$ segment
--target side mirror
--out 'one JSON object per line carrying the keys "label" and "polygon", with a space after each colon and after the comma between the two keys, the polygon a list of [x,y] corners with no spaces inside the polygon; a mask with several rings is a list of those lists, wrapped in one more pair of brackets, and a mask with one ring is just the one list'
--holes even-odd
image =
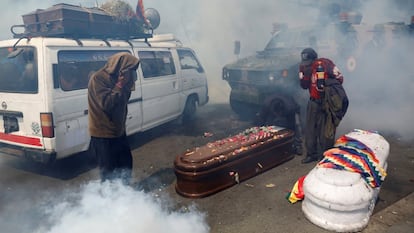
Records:
{"label": "side mirror", "polygon": [[12,51],[8,54],[7,58],[11,59],[16,57],[20,55],[24,50],[23,48],[14,48],[13,51]]}
{"label": "side mirror", "polygon": [[16,47],[19,42],[23,39],[27,39],[29,42],[30,38],[28,37],[22,37],[18,39],[13,46],[13,51],[10,52],[7,57],[10,59],[14,58],[20,55],[24,50],[23,48],[18,48]]}
{"label": "side mirror", "polygon": [[200,66],[197,68],[197,72],[200,73],[204,73],[204,71],[203,67]]}

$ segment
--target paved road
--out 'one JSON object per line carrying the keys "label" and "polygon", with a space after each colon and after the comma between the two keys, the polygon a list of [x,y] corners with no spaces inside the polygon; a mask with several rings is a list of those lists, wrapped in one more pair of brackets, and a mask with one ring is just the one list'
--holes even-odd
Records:
{"label": "paved road", "polygon": [[[261,233],[274,232],[328,232],[309,222],[302,213],[300,203],[291,204],[286,201],[285,196],[299,176],[307,174],[315,164],[301,165],[301,157],[297,157],[273,169],[214,195],[200,199],[190,199],[179,196],[174,190],[175,178],[173,170],[173,161],[176,155],[183,153],[186,149],[234,134],[250,126],[250,122],[240,122],[232,113],[226,104],[211,104],[200,109],[199,120],[188,128],[175,123],[130,137],[134,158],[134,172],[133,193],[118,187],[99,187],[98,171],[84,153],[58,162],[51,167],[33,164],[17,158],[0,155],[0,226],[1,232],[15,233],[28,232],[80,232],[88,228],[90,232],[137,232],[141,229],[146,232],[166,232],[165,229],[150,231],[164,224],[172,233],[176,222],[180,227],[193,225],[193,228],[184,228],[179,232],[244,233],[257,232]],[[375,210],[378,213],[414,191],[413,178],[414,159],[413,146],[395,141],[391,141],[391,153],[389,159],[388,176],[381,189],[380,198]],[[148,199],[164,200],[151,206],[146,206]],[[135,226],[121,231],[119,226]],[[204,137],[205,132],[213,133],[212,137]],[[102,227],[102,231],[95,231],[96,225]],[[143,196],[146,201],[139,202]]]}

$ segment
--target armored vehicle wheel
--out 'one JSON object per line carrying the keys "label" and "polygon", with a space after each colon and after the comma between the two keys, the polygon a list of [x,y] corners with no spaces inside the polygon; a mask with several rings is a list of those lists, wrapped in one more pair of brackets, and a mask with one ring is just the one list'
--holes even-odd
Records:
{"label": "armored vehicle wheel", "polygon": [[229,100],[231,108],[238,116],[241,120],[253,120],[255,117],[257,112],[258,112],[256,108],[253,106],[243,102],[236,100],[233,99],[231,95],[230,96],[230,100]]}
{"label": "armored vehicle wheel", "polygon": [[262,124],[267,125],[275,125],[289,128],[290,125],[288,123],[290,119],[286,119],[288,118],[286,112],[286,104],[284,100],[283,102],[283,99],[278,98],[274,98],[269,101],[265,103],[261,112],[261,114],[265,114],[265,116],[260,116],[264,119],[262,119]]}
{"label": "armored vehicle wheel", "polygon": [[274,98],[270,103],[269,109],[270,107],[270,113],[275,117],[277,117],[285,115],[286,109],[286,102],[279,98]]}

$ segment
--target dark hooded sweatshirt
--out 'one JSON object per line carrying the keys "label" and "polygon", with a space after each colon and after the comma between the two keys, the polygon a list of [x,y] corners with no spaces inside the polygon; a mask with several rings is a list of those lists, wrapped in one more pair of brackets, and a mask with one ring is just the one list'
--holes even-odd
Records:
{"label": "dark hooded sweatshirt", "polygon": [[139,59],[132,55],[126,52],[123,52],[112,55],[108,60],[105,66],[93,74],[89,81],[88,88],[89,122],[89,132],[92,137],[107,138],[114,138],[119,137],[125,134],[125,126],[127,111],[127,105],[131,94],[130,87],[125,87],[122,89],[116,85],[120,71],[128,69],[137,69],[139,63]]}

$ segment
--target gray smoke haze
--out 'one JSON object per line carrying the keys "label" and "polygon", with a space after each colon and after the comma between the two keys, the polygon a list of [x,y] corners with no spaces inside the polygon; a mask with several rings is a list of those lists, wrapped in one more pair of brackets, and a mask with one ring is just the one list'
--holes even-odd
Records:
{"label": "gray smoke haze", "polygon": [[[294,1],[282,0],[277,1],[259,0],[254,1],[246,0],[211,0],[207,1],[185,0],[166,1],[162,0],[148,0],[144,2],[145,8],[154,8],[158,10],[161,16],[161,23],[159,28],[155,30],[155,34],[172,33],[186,45],[192,47],[197,53],[206,70],[209,80],[210,103],[228,103],[230,87],[221,77],[221,72],[224,65],[263,49],[270,38],[273,23],[278,22],[286,23],[291,27],[307,25],[315,22],[318,16],[320,8],[312,7],[318,1],[308,0],[298,0]],[[367,53],[363,60],[357,60],[358,73],[346,75],[345,85],[351,101],[349,111],[340,125],[339,133],[345,133],[354,128],[370,129],[391,132],[409,140],[414,139],[414,125],[409,121],[414,113],[413,94],[414,67],[412,63],[413,42],[400,40],[398,48],[387,48],[376,54]],[[414,12],[414,2],[410,0],[344,0],[346,7],[351,8],[358,6],[357,11],[361,12],[363,16],[361,25],[366,28],[378,23],[395,22],[401,22],[408,24]],[[21,15],[26,14],[35,10],[47,8],[63,1],[11,0],[7,0],[0,11],[3,17],[0,26],[0,39],[11,38],[10,25],[22,23]],[[106,0],[88,1],[67,0],[65,3],[90,7],[103,4]],[[241,53],[237,56],[233,54],[235,40],[241,41]],[[336,63],[342,70],[346,70],[346,64]],[[137,0],[127,0],[135,8]],[[383,67],[389,67],[389,73],[384,71]],[[318,0],[322,2],[332,2],[328,0]]]}
{"label": "gray smoke haze", "polygon": [[[263,49],[270,37],[273,23],[278,22],[288,23],[290,27],[312,23],[318,16],[318,9],[305,6],[314,3],[314,0],[281,0],[277,1],[261,0],[176,0],[172,1],[162,0],[144,0],[144,8],[156,8],[161,16],[161,24],[156,33],[174,33],[184,44],[194,48],[206,70],[209,80],[209,92],[212,103],[228,103],[230,86],[221,79],[221,70],[224,65]],[[402,39],[397,48],[387,47],[372,54],[368,54],[356,64],[360,69],[358,73],[346,76],[344,84],[350,99],[350,107],[336,134],[346,133],[355,128],[384,131],[396,134],[407,140],[414,140],[414,124],[412,120],[414,113],[414,89],[413,42]],[[53,225],[44,226],[39,232],[89,232],[116,232],[208,232],[203,215],[194,210],[189,213],[181,213],[166,211],[159,202],[148,195],[119,186],[100,186],[92,182],[80,192],[75,192],[70,199],[45,210],[43,214],[49,217],[49,222],[55,218],[60,219]],[[365,0],[359,10],[363,14],[362,25],[369,25],[391,21],[408,23],[414,12],[413,0]],[[12,0],[3,0],[0,11],[2,18],[0,25],[0,39],[11,38],[10,26],[23,23],[21,16],[37,9],[44,9],[61,2],[89,7],[104,3],[104,0],[92,1],[68,0],[64,1]],[[238,57],[232,53],[235,39],[241,41],[241,52]],[[134,8],[137,1],[128,0]],[[344,64],[337,64],[344,71]],[[113,224],[115,220],[122,224]],[[115,225],[119,230],[112,230]],[[53,204],[58,200],[51,200]]]}
{"label": "gray smoke haze", "polygon": [[[144,2],[145,8],[154,8],[158,10],[161,16],[161,25],[154,33],[173,33],[186,45],[194,48],[206,70],[209,80],[211,103],[220,102],[228,102],[230,88],[226,82],[221,79],[221,70],[224,65],[263,49],[270,37],[273,23],[278,22],[288,23],[289,27],[314,23],[319,13],[318,8],[310,6],[317,1],[307,0],[285,1],[251,0],[212,0],[206,1],[184,0],[169,1],[161,0],[149,0]],[[383,60],[377,59],[378,55],[366,56],[363,61],[358,61],[357,67],[362,68],[358,75],[353,74],[346,77],[345,84],[351,100],[349,112],[340,126],[346,131],[353,128],[368,128],[395,132],[409,138],[414,138],[414,124],[410,124],[409,120],[414,112],[412,102],[413,84],[412,47],[414,43],[410,42],[401,42],[399,50],[390,49],[382,51]],[[400,22],[409,23],[411,17],[414,13],[414,5],[412,0],[362,0],[358,10],[363,14],[362,25],[373,25],[377,23],[394,22]],[[44,9],[62,1],[11,0],[7,0],[1,10],[2,20],[0,27],[0,39],[11,38],[10,25],[22,23],[21,15],[26,14],[40,8]],[[69,0],[64,3],[90,7],[103,4],[105,0],[91,1],[81,1]],[[235,40],[239,40],[241,44],[241,51],[239,57],[233,54]],[[384,66],[397,67],[392,74],[378,73]],[[128,0],[131,6],[135,7],[137,1]],[[350,8],[357,1],[347,1]],[[337,64],[342,70],[346,69],[345,64]]]}
{"label": "gray smoke haze", "polygon": [[[410,37],[403,33],[392,34],[389,29],[385,36],[381,37],[384,41],[380,42],[375,48],[370,50],[365,49],[363,55],[357,61],[357,72],[350,74],[346,79],[345,84],[350,100],[350,104],[349,111],[345,117],[339,128],[339,133],[344,133],[350,129],[355,128],[359,128],[377,130],[381,132],[394,135],[405,141],[412,141],[414,138],[414,125],[411,121],[414,114],[414,105],[411,103],[414,98],[414,69],[413,65],[414,55],[414,33]],[[362,6],[361,11],[363,15],[362,27],[366,27],[370,25],[389,22],[397,23],[402,22],[409,25],[412,16],[414,16],[414,1],[398,1],[384,1],[375,1],[375,5],[371,4],[366,4]],[[365,33],[371,35],[373,31],[377,30],[372,28],[370,33]],[[392,24],[387,26],[390,30]]]}

